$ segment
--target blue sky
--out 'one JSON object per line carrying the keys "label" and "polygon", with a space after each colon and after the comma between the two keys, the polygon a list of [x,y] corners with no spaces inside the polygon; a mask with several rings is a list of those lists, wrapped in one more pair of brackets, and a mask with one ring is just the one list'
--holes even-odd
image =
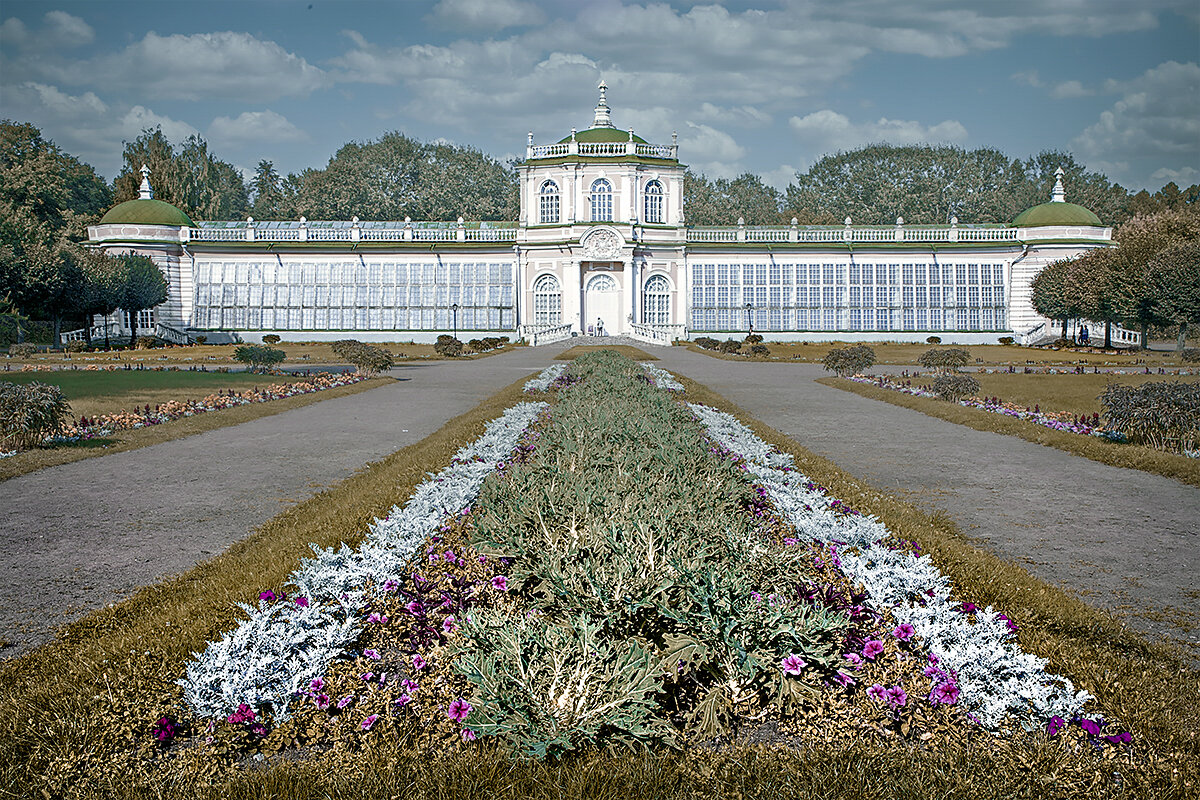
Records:
{"label": "blue sky", "polygon": [[385,3],[338,0],[4,2],[0,6],[0,116],[38,125],[46,136],[111,179],[120,167],[123,142],[158,124],[173,141],[200,132],[219,157],[251,172],[260,159],[272,160],[281,173],[322,166],[344,142],[371,140],[388,131],[470,145],[501,158],[522,156],[528,130],[544,143],[590,124],[599,79],[607,81],[614,123],[658,143],[678,132],[681,160],[715,178],[753,171],[780,188],[824,154],[879,141],[997,147],[1013,158],[1060,148],[1130,189],[1200,182],[1200,10],[1194,0],[975,0],[840,0],[836,3],[765,0],[706,5],[681,2],[466,0]]}

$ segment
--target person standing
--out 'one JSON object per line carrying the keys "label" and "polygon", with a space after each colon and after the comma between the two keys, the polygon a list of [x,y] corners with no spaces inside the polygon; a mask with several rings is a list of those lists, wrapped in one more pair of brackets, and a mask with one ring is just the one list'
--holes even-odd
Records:
{"label": "person standing", "polygon": [[597,335],[603,337],[604,335],[604,324],[602,319],[598,318],[596,326]]}

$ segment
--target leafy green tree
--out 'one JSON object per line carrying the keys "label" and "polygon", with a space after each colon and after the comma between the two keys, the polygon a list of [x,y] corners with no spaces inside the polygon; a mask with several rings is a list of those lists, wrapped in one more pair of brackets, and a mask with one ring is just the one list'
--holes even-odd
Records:
{"label": "leafy green tree", "polygon": [[1111,254],[1113,273],[1116,277],[1113,283],[1114,303],[1125,324],[1139,327],[1141,331],[1141,347],[1146,347],[1149,326],[1171,324],[1160,316],[1154,287],[1150,284],[1147,266],[1160,252],[1184,242],[1200,239],[1200,208],[1193,204],[1135,217],[1122,224],[1113,235],[1119,245]]}
{"label": "leafy green tree", "polygon": [[[85,318],[84,323],[85,335],[90,346],[92,321],[93,315],[100,315],[106,318],[117,310],[123,297],[124,275],[124,263],[119,259],[98,251],[89,251],[81,263],[83,273],[84,283],[80,305]],[[105,324],[104,330],[105,346],[107,350],[110,346],[109,326]]]}
{"label": "leafy green tree", "polygon": [[748,225],[763,225],[782,224],[786,221],[780,210],[783,197],[779,191],[763,183],[757,175],[745,173],[731,180],[723,179],[710,180],[706,176],[687,170],[684,175],[683,194],[684,212],[687,223],[691,225],[733,225],[740,217]]}
{"label": "leafy green tree", "polygon": [[1146,270],[1156,312],[1162,317],[1178,325],[1177,352],[1185,350],[1188,324],[1200,324],[1200,240],[1194,239],[1164,249],[1147,265]]}
{"label": "leafy green tree", "polygon": [[1115,249],[1101,248],[1088,251],[1079,257],[1069,261],[1064,280],[1064,290],[1073,300],[1078,309],[1079,316],[1086,319],[1105,323],[1104,345],[1106,349],[1111,347],[1111,324],[1123,322],[1124,317],[1118,304],[1118,287],[1121,277],[1117,269]]}
{"label": "leafy green tree", "polygon": [[134,346],[137,338],[137,320],[138,312],[152,308],[166,301],[168,294],[168,284],[161,270],[149,257],[137,255],[125,255],[120,257],[123,264],[121,298],[120,307],[129,314],[131,331],[130,347]]}
{"label": "leafy green tree", "polygon": [[1183,208],[1187,206],[1196,204],[1200,197],[1200,184],[1194,184],[1184,189],[1180,189],[1174,181],[1168,183],[1152,195],[1144,189],[1131,197],[1129,203],[1129,213],[1134,216],[1145,216],[1159,211]]}
{"label": "leafy green tree", "polygon": [[1069,153],[1055,150],[1047,150],[1018,163],[1022,180],[1014,180],[1012,186],[1014,209],[1011,215],[1000,219],[1009,220],[1026,208],[1045,202],[1050,198],[1055,181],[1055,172],[1060,166],[1064,171],[1063,179],[1068,201],[1089,208],[1106,224],[1119,224],[1129,218],[1130,195],[1126,189],[1109,181],[1102,173],[1090,172]]}
{"label": "leafy green tree", "polygon": [[1069,319],[1078,315],[1078,307],[1072,302],[1067,290],[1067,273],[1070,267],[1070,259],[1063,259],[1047,265],[1033,280],[1031,286],[1031,299],[1035,310],[1040,314],[1053,320],[1062,320],[1062,338],[1067,338],[1067,327]]}
{"label": "leafy green tree", "polygon": [[252,210],[253,216],[258,219],[277,219],[282,218],[280,213],[283,199],[283,194],[281,186],[282,180],[271,161],[260,160],[252,184],[255,199]]}
{"label": "leafy green tree", "polygon": [[194,219],[234,219],[245,216],[249,208],[249,196],[245,184],[236,168],[212,155],[205,140],[197,135],[189,136],[177,149],[158,128],[145,130],[135,141],[125,143],[123,167],[114,182],[114,199],[119,202],[137,198],[141,179],[140,168],[144,164],[150,168],[155,198],[173,204]]}
{"label": "leafy green tree", "polygon": [[234,349],[233,358],[240,363],[247,364],[252,371],[266,371],[271,367],[282,362],[286,353],[282,350],[262,345],[242,345]]}

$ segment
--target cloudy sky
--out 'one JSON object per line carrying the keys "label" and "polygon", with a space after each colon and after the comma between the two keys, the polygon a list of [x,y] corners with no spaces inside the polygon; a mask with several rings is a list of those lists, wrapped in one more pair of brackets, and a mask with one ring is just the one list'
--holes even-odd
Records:
{"label": "cloudy sky", "polygon": [[111,179],[120,167],[122,143],[157,125],[174,141],[200,132],[218,156],[247,171],[266,158],[282,173],[323,166],[342,143],[373,139],[390,130],[474,146],[500,158],[522,156],[528,130],[544,143],[590,125],[599,79],[607,81],[614,123],[659,143],[678,133],[683,161],[715,178],[753,171],[780,188],[823,154],[879,141],[997,147],[1013,158],[1061,148],[1130,189],[1200,182],[1200,6],[1193,0],[742,0],[727,3],[513,0],[443,0],[416,3],[318,0],[4,2],[0,6],[0,117],[37,124],[46,136]]}

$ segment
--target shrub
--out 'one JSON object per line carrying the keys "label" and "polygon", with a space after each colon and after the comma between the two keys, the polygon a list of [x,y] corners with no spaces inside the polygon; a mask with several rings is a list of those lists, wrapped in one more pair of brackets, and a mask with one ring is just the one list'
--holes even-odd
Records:
{"label": "shrub", "polygon": [[204,335],[199,335],[194,337],[197,344],[203,345],[207,343],[208,337]]}
{"label": "shrub", "polygon": [[72,353],[81,353],[87,351],[88,347],[87,342],[83,340],[71,340],[66,342],[64,346],[66,351]]}
{"label": "shrub", "polygon": [[946,374],[956,372],[971,361],[969,351],[963,348],[932,348],[919,356],[918,363],[923,367],[934,370],[939,374]]}
{"label": "shrub", "polygon": [[956,402],[977,393],[980,389],[980,383],[971,375],[955,372],[947,372],[937,376],[933,382],[932,389],[941,398],[952,402]]}
{"label": "shrub", "polygon": [[758,344],[763,342],[763,337],[759,334],[750,333],[746,336],[744,340],[744,344],[751,344],[749,345]]}
{"label": "shrub", "polygon": [[483,352],[486,348],[486,347],[483,341],[479,339],[472,339],[468,341],[467,346],[472,352]]}
{"label": "shrub", "polygon": [[876,355],[873,349],[863,343],[845,348],[834,348],[828,352],[822,362],[826,370],[835,372],[840,378],[862,372],[876,363]]}
{"label": "shrub", "polygon": [[730,338],[720,343],[719,348],[721,353],[735,353],[739,351],[741,347],[741,342],[731,338]]}
{"label": "shrub", "polygon": [[1200,348],[1189,348],[1183,350],[1181,355],[1183,360],[1187,362],[1200,362]]}
{"label": "shrub", "polygon": [[451,336],[441,335],[438,339],[434,346],[435,352],[446,357],[456,357],[461,355],[463,351],[463,345],[461,341]]}
{"label": "shrub", "polygon": [[926,342],[930,344],[940,344],[942,340],[939,336],[934,335],[927,337]]}
{"label": "shrub", "polygon": [[262,337],[263,344],[271,345],[278,344],[281,340],[281,336],[274,334],[267,334]]}
{"label": "shrub", "polygon": [[770,352],[769,348],[765,345],[760,343],[751,344],[750,351],[751,355],[763,357],[768,356]]}
{"label": "shrub", "polygon": [[698,337],[695,341],[696,344],[706,350],[717,350],[720,346],[720,342],[712,337]]}
{"label": "shrub", "polygon": [[507,337],[500,338],[494,337],[486,337],[482,340],[485,346],[485,349],[489,350],[501,348],[505,344],[507,343]]}
{"label": "shrub", "polygon": [[351,353],[358,347],[363,344],[357,340],[351,339],[344,339],[342,340],[336,340],[330,343],[331,351],[340,358],[348,359]]}
{"label": "shrub", "polygon": [[1100,397],[1106,427],[1125,436],[1132,443],[1145,445],[1172,452],[1182,452],[1200,449],[1200,384],[1162,381],[1142,384],[1138,387],[1111,383]]}
{"label": "shrub", "polygon": [[362,344],[350,353],[347,360],[356,367],[358,372],[366,374],[374,374],[391,368],[394,362],[392,354],[386,350],[372,345]]}
{"label": "shrub", "polygon": [[234,360],[247,365],[253,370],[260,370],[265,371],[270,367],[283,361],[285,357],[284,351],[261,345],[241,345],[234,350],[233,356]]}
{"label": "shrub", "polygon": [[0,382],[0,449],[26,449],[36,446],[46,438],[61,431],[70,413],[70,404],[63,395],[60,387],[34,381],[27,385],[21,385],[8,382]]}
{"label": "shrub", "polygon": [[1008,336],[1003,336],[1005,337],[1000,337],[998,341],[1002,345],[1010,345],[1014,344],[1014,337]]}
{"label": "shrub", "polygon": [[9,356],[14,357],[23,358],[35,355],[38,351],[38,347],[30,342],[10,345],[9,350]]}
{"label": "shrub", "polygon": [[507,344],[510,342],[510,338],[507,336],[498,337],[498,341],[499,341],[501,345]]}
{"label": "shrub", "polygon": [[161,347],[162,343],[156,338],[152,336],[141,336],[136,339],[135,346],[136,349],[153,349]]}

